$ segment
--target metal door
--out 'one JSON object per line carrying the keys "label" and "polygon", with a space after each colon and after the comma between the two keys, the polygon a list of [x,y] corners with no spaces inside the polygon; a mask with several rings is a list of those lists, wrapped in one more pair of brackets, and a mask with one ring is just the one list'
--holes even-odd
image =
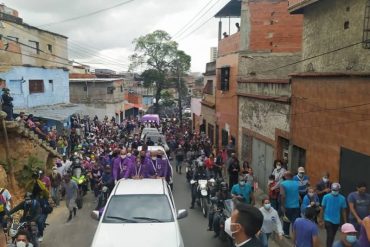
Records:
{"label": "metal door", "polygon": [[258,183],[259,188],[264,191],[266,192],[268,177],[271,173],[272,172],[273,160],[273,147],[270,145],[264,142],[257,139],[253,138],[252,153],[252,163],[251,165],[254,171],[254,174]]}

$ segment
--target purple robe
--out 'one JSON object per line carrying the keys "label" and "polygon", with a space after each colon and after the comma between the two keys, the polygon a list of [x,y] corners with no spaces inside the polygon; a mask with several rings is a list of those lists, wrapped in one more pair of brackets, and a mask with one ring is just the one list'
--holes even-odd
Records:
{"label": "purple robe", "polygon": [[155,176],[155,171],[153,166],[149,158],[145,158],[143,162],[138,166],[137,164],[132,164],[130,167],[129,171],[125,174],[125,178],[132,178],[136,176],[141,176],[144,178],[150,178],[154,176]]}
{"label": "purple robe", "polygon": [[155,171],[157,176],[162,177],[166,177],[168,172],[168,167],[167,160],[163,158],[161,159],[157,158],[156,160],[150,159],[151,163]]}
{"label": "purple robe", "polygon": [[118,180],[125,177],[125,176],[127,172],[134,163],[133,163],[131,158],[127,157],[124,158],[118,157],[114,160],[113,165],[113,176],[114,180]]}

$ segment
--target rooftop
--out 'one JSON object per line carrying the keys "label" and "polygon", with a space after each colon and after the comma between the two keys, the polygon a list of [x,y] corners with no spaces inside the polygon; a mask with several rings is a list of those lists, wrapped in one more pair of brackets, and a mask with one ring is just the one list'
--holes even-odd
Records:
{"label": "rooftop", "polygon": [[122,80],[124,80],[124,78],[70,78],[69,81],[72,82],[112,82]]}
{"label": "rooftop", "polygon": [[51,119],[59,121],[63,121],[65,120],[72,115],[78,113],[84,113],[84,109],[81,106],[73,104],[60,104],[56,105],[53,105],[36,107],[25,109],[14,109],[14,112],[18,113],[21,112],[25,112],[26,115],[32,114],[36,117],[44,118],[47,119]]}
{"label": "rooftop", "polygon": [[240,17],[241,15],[241,6],[242,0],[231,0],[218,12],[217,12],[215,16],[216,18],[221,17]]}
{"label": "rooftop", "polygon": [[165,182],[161,179],[143,179],[139,180],[131,179],[126,179],[124,180],[120,180],[117,184],[115,188],[114,193],[116,195],[120,195],[141,194],[164,194],[165,190]]}
{"label": "rooftop", "polygon": [[288,8],[288,9],[291,14],[303,14],[304,8],[315,3],[319,2],[321,0],[295,0]]}

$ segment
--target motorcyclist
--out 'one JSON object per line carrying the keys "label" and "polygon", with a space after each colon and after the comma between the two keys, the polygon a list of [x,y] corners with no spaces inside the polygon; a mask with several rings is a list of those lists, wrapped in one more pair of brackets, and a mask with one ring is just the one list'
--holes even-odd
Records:
{"label": "motorcyclist", "polygon": [[111,191],[112,191],[114,187],[114,180],[112,175],[111,168],[110,166],[106,166],[102,175],[101,184],[103,186],[107,186],[110,192]]}
{"label": "motorcyclist", "polygon": [[37,223],[38,235],[42,236],[41,234],[43,233],[44,227],[44,223],[42,215],[42,209],[41,205],[37,199],[33,198],[32,197],[32,193],[28,192],[27,192],[23,201],[11,210],[9,211],[9,215],[12,215],[20,210],[23,210],[23,214],[21,218],[20,222],[33,222]]}
{"label": "motorcyclist", "polygon": [[[193,180],[197,182],[199,180],[208,180],[209,178],[208,174],[204,166],[204,165],[203,161],[198,161],[197,167],[195,172],[194,173],[192,181]],[[194,209],[194,205],[196,198],[198,194],[197,187],[198,189],[197,183],[193,183],[192,186],[191,190],[192,192],[192,198],[191,205],[190,209]]]}
{"label": "motorcyclist", "polygon": [[211,212],[209,214],[209,228],[213,229],[215,233],[214,237],[218,237],[220,233],[220,220],[221,216],[220,213],[221,209],[224,209],[224,201],[232,198],[228,190],[228,186],[226,182],[222,182],[220,186],[220,191],[216,193],[216,197],[212,199],[212,204],[213,202],[216,210],[217,211]]}

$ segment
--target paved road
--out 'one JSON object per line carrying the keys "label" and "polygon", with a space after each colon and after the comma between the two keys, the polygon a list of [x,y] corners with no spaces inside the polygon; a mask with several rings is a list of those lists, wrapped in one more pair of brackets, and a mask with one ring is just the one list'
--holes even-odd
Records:
{"label": "paved road", "polygon": [[[68,212],[64,205],[64,201],[62,201],[62,206],[54,210],[54,212],[49,216],[48,223],[50,223],[45,232],[45,239],[41,246],[44,247],[60,247],[69,246],[90,247],[97,226],[97,222],[90,217],[90,213],[95,206],[94,199],[90,193],[85,199],[85,203],[83,209],[78,212],[77,217],[73,219],[70,223],[66,223]],[[174,195],[177,209],[187,209],[189,213],[188,217],[180,221],[180,225],[185,246],[190,247],[194,246],[209,247],[225,247],[228,245],[213,237],[213,232],[208,232],[207,229],[208,220],[204,218],[199,208],[196,207],[193,211],[189,209],[191,196],[189,186],[185,180],[185,175],[179,175],[175,174]],[[269,247],[276,247],[273,244]]]}

